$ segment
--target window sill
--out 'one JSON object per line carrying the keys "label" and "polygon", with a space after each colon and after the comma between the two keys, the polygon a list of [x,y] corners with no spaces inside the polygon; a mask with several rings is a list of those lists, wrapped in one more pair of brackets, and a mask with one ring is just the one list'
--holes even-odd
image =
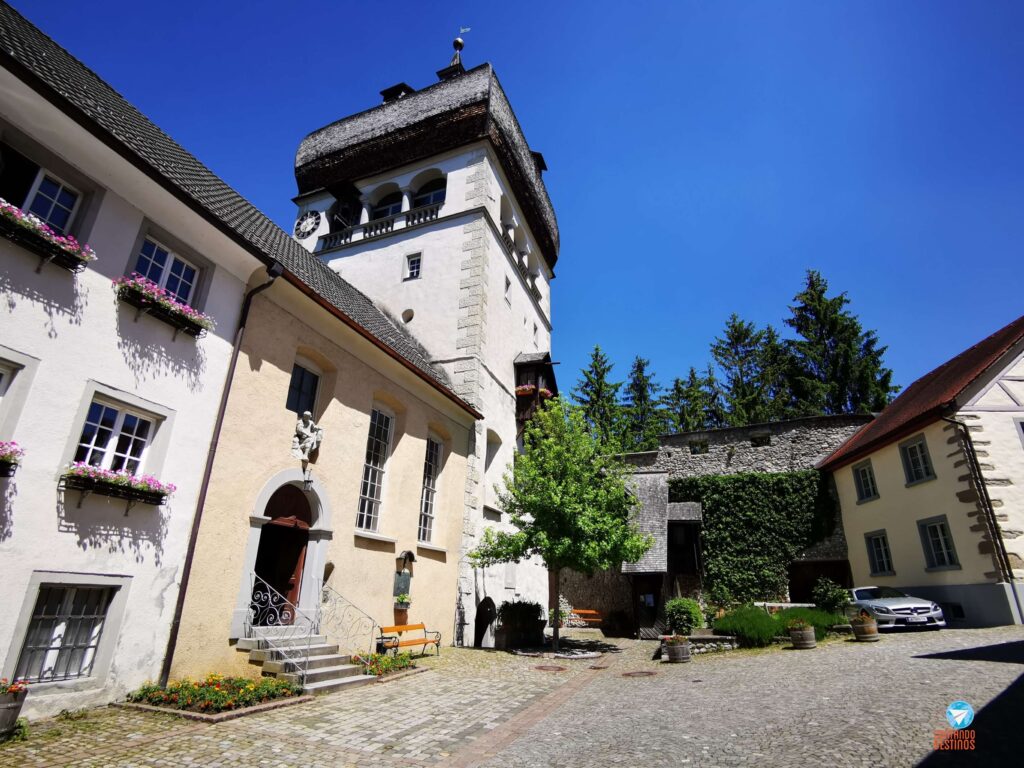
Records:
{"label": "window sill", "polygon": [[872,577],[889,577],[896,576],[896,571],[884,571],[882,572],[871,572],[869,575]]}
{"label": "window sill", "polygon": [[960,564],[952,564],[954,565],[932,566],[926,567],[924,571],[928,572],[955,571],[961,570],[962,569]]}
{"label": "window sill", "polygon": [[905,483],[905,487],[908,488],[926,483],[937,479],[937,476],[934,475],[927,477]]}
{"label": "window sill", "polygon": [[880,499],[880,495],[876,495],[868,497],[862,499],[858,499],[856,503],[857,505],[866,504]]}
{"label": "window sill", "polygon": [[408,282],[418,280],[422,277],[419,275],[415,275],[417,276],[407,276],[403,278],[403,282]]}
{"label": "window sill", "polygon": [[394,544],[397,543],[397,539],[385,536],[375,532],[357,528],[354,532],[355,537],[360,538],[377,541],[380,541]]}
{"label": "window sill", "polygon": [[102,691],[105,686],[104,681],[94,676],[57,681],[35,682],[29,682],[29,690],[33,696],[57,695],[70,692]]}
{"label": "window sill", "polygon": [[447,549],[436,545],[424,542],[417,542],[417,548],[424,549],[430,551],[442,553],[447,554]]}

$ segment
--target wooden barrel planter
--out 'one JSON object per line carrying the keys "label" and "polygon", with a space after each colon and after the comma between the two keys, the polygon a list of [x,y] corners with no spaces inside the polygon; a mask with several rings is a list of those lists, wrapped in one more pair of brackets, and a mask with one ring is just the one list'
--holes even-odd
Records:
{"label": "wooden barrel planter", "polygon": [[877,622],[872,619],[855,618],[851,620],[851,625],[855,639],[859,642],[876,642],[880,640]]}
{"label": "wooden barrel planter", "polygon": [[667,660],[671,663],[683,663],[691,661],[691,654],[689,640],[683,640],[685,641],[673,644],[666,641],[665,646]]}
{"label": "wooden barrel planter", "polygon": [[27,694],[27,690],[22,690],[15,693],[4,693],[0,694],[0,738],[6,737],[14,731],[25,699]]}
{"label": "wooden barrel planter", "polygon": [[816,648],[816,641],[815,632],[813,627],[805,627],[801,628],[793,628],[789,629],[790,638],[794,649],[812,649]]}

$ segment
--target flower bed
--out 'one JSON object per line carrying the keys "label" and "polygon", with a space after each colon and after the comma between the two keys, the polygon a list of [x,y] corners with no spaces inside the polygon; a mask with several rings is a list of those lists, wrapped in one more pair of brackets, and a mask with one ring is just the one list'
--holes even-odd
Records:
{"label": "flower bed", "polygon": [[161,505],[177,489],[173,484],[163,483],[149,475],[137,476],[124,471],[115,471],[98,468],[82,462],[72,463],[60,478],[63,489],[77,490],[154,505]]}
{"label": "flower bed", "polygon": [[363,666],[365,674],[381,677],[395,672],[415,667],[410,653],[400,653],[394,656],[387,654],[371,653],[352,656],[352,661]]}
{"label": "flower bed", "polygon": [[169,683],[166,688],[149,682],[126,696],[129,702],[172,709],[204,713],[214,713],[240,709],[279,699],[298,697],[301,693],[300,687],[292,683],[274,678],[263,678],[259,680],[229,677],[211,674],[204,680],[194,681],[187,678]]}
{"label": "flower bed", "polygon": [[215,324],[213,318],[179,301],[169,292],[152,281],[135,272],[129,277],[120,277],[113,281],[119,300],[146,312],[169,324],[179,330],[198,338],[214,328]]}
{"label": "flower bed", "polygon": [[21,459],[24,455],[24,452],[16,442],[10,441],[0,441],[0,477],[12,477],[19,465]]}
{"label": "flower bed", "polygon": [[59,235],[35,215],[28,213],[0,198],[0,235],[24,247],[42,257],[70,271],[80,271],[97,258],[94,252],[88,245],[80,244],[73,236]]}

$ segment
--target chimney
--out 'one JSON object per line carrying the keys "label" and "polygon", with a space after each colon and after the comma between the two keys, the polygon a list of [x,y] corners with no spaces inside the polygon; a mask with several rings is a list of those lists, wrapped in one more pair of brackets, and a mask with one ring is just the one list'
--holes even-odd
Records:
{"label": "chimney", "polygon": [[410,94],[415,93],[415,89],[403,82],[384,89],[380,92],[384,103],[389,103],[400,99]]}

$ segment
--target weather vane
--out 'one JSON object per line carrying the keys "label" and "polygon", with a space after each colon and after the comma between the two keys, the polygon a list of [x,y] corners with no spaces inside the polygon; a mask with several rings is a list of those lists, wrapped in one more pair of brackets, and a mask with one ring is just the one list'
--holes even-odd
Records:
{"label": "weather vane", "polygon": [[450,63],[450,66],[461,65],[461,52],[464,46],[464,42],[461,36],[462,35],[472,30],[470,27],[464,27],[460,26],[459,36],[457,36],[453,42],[453,46],[455,51]]}

